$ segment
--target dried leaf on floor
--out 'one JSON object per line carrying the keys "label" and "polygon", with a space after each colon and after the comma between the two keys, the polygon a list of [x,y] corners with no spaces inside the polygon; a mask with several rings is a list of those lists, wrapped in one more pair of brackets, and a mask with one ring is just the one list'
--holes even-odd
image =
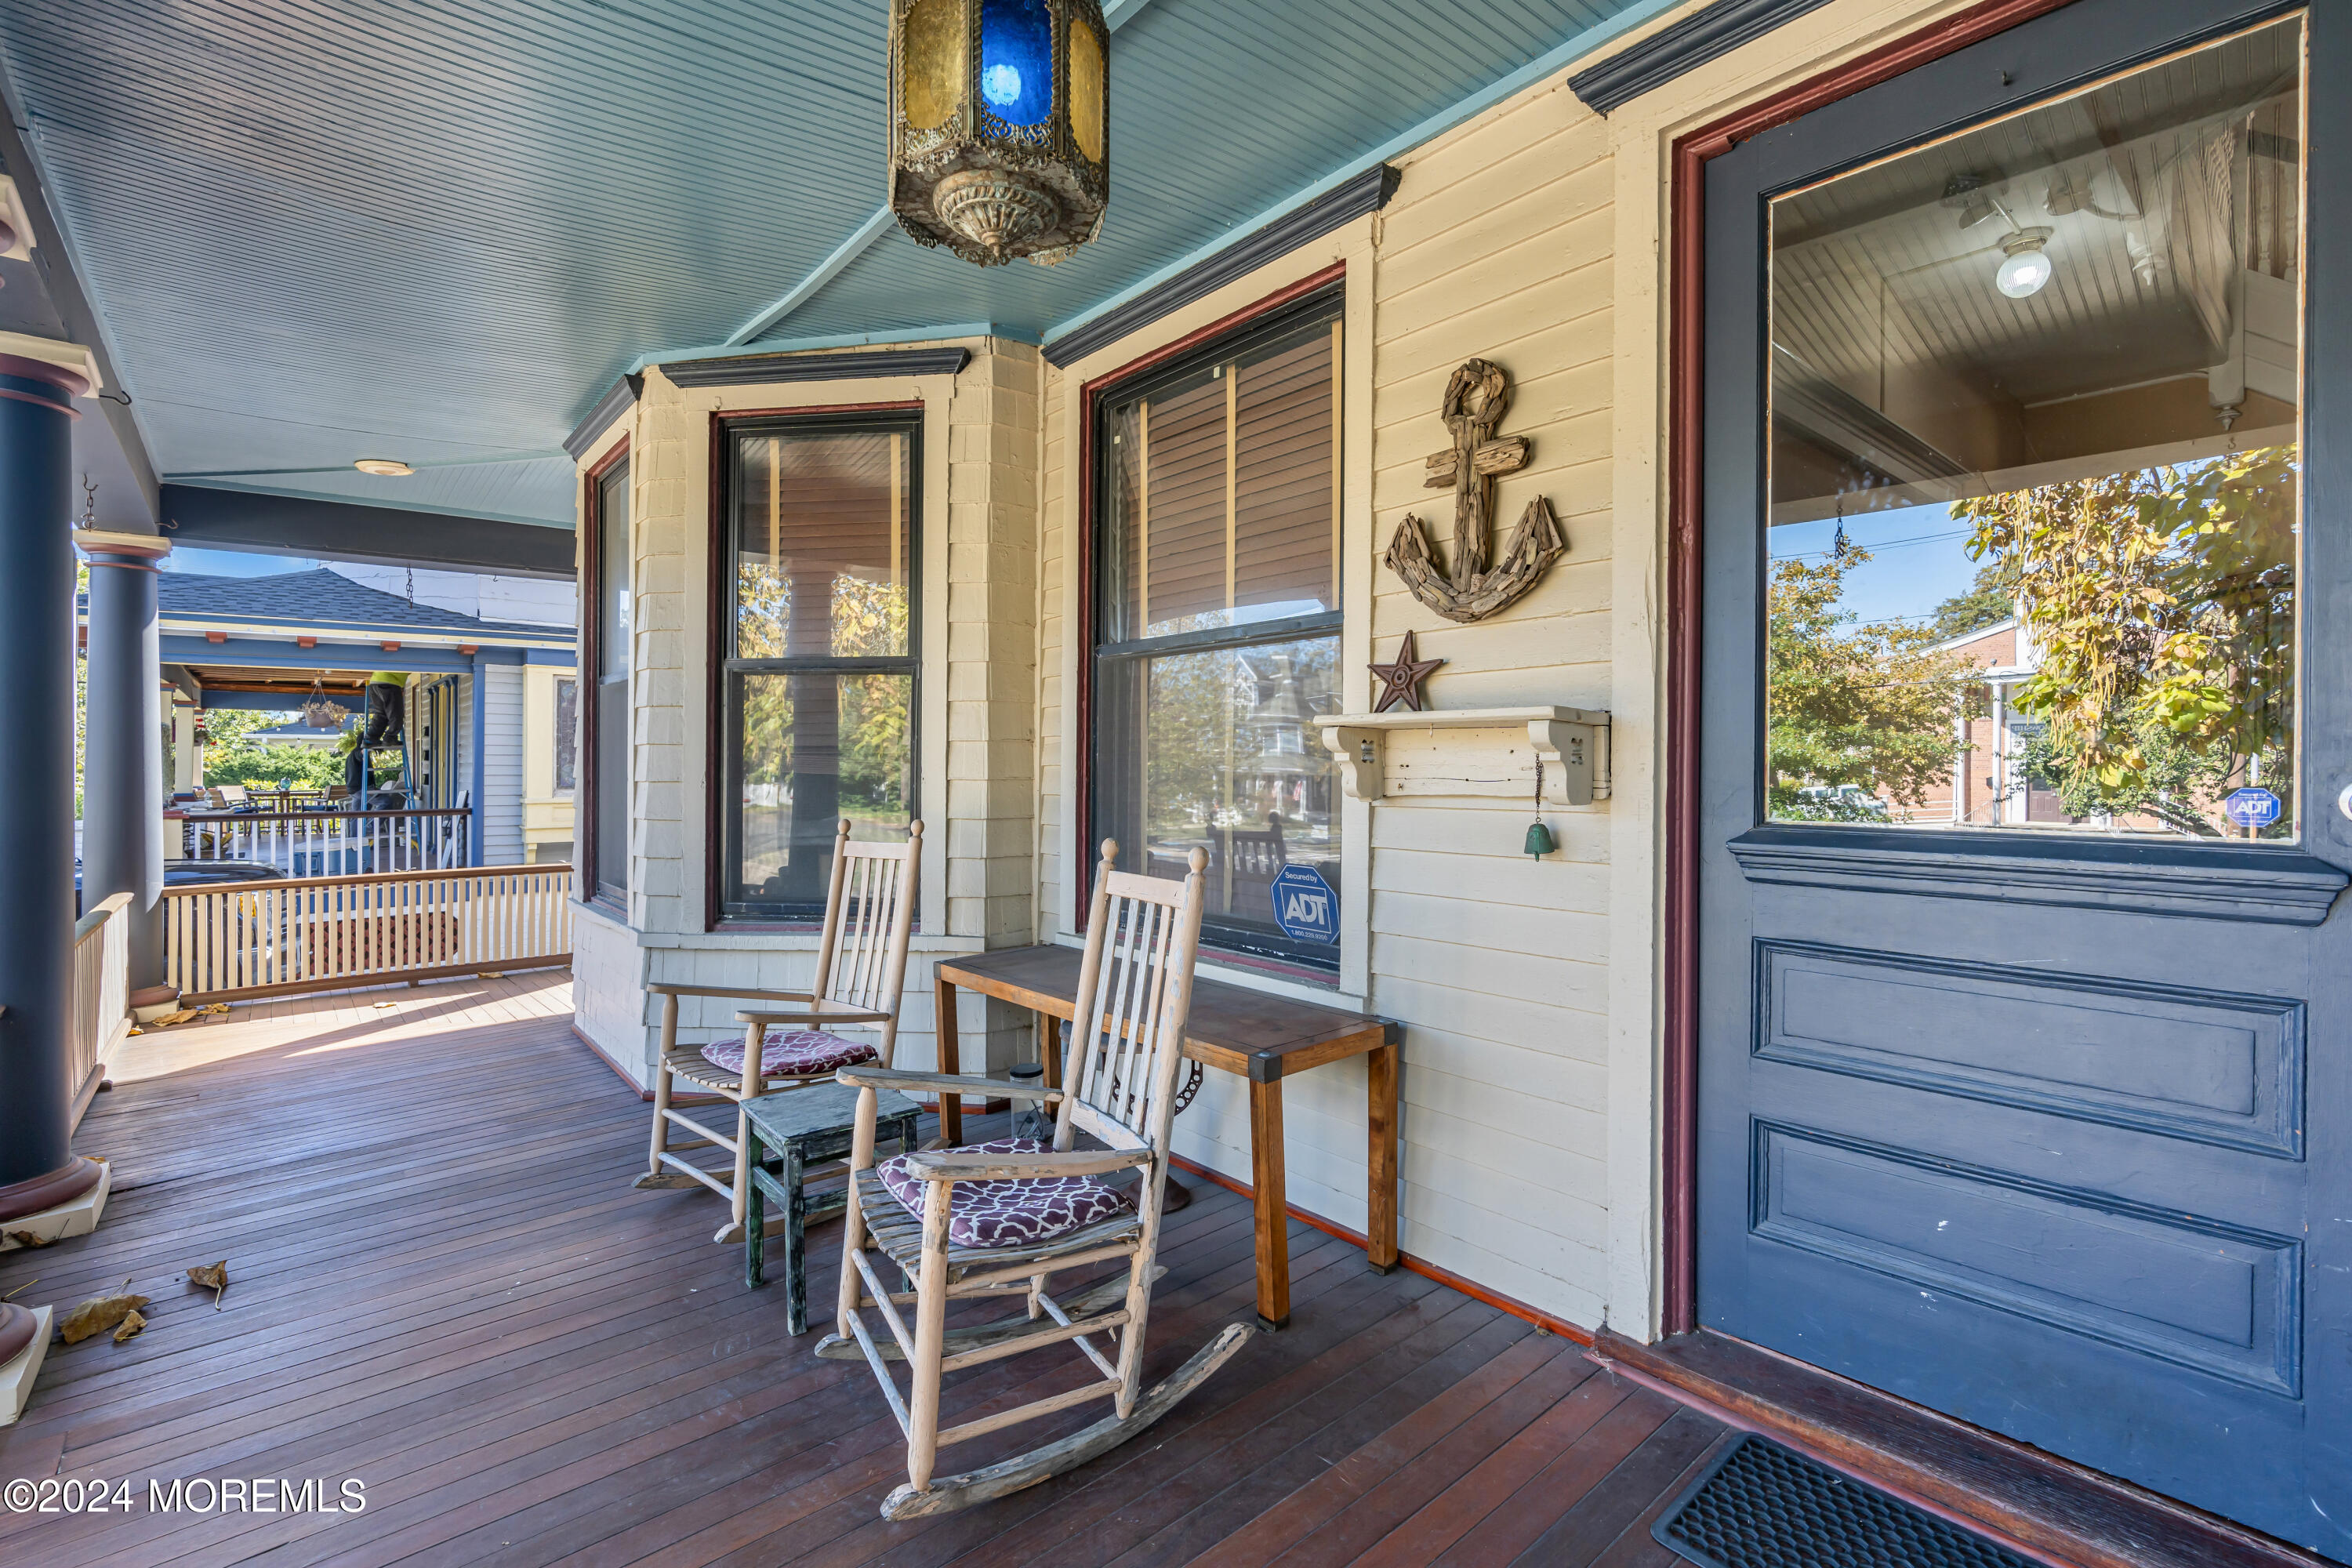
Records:
{"label": "dried leaf on floor", "polygon": [[127,1312],[112,1335],[113,1342],[118,1344],[123,1343],[142,1331],[146,1325],[147,1320],[135,1309]]}
{"label": "dried leaf on floor", "polygon": [[5,1232],[7,1239],[25,1248],[38,1248],[53,1245],[58,1238],[41,1236],[29,1230],[17,1229]]}
{"label": "dried leaf on floor", "polygon": [[198,1010],[215,1015],[225,1015],[230,1012],[230,1005],[226,1002],[212,1004]]}
{"label": "dried leaf on floor", "polygon": [[219,1308],[221,1298],[227,1283],[226,1259],[210,1265],[188,1268],[185,1274],[193,1285],[212,1289],[215,1292],[215,1310]]}
{"label": "dried leaf on floor", "polygon": [[127,1315],[150,1303],[151,1298],[129,1292],[125,1290],[88,1300],[77,1305],[58,1321],[58,1334],[69,1345],[116,1327]]}

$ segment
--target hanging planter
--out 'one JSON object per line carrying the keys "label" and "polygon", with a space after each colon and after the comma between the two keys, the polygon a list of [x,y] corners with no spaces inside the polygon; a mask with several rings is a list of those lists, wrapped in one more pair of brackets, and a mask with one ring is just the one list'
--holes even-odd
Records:
{"label": "hanging planter", "polygon": [[314,678],[312,688],[300,710],[302,721],[310,728],[323,730],[340,730],[349,716],[349,710],[329,700],[325,695],[321,679]]}
{"label": "hanging planter", "polygon": [[1107,95],[1108,32],[1097,0],[892,0],[889,44],[889,203],[902,227],[921,245],[945,247],[967,261],[989,267],[1020,258],[1052,266],[1098,234],[1108,200]]}

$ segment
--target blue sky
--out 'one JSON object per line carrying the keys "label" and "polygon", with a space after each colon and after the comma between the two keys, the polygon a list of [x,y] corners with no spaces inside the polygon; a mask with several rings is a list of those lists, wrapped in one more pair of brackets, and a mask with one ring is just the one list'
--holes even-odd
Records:
{"label": "blue sky", "polygon": [[[1852,515],[1843,519],[1849,542],[1871,551],[1873,559],[1851,570],[1844,580],[1841,606],[1865,621],[1928,618],[1942,601],[1966,590],[1978,568],[1964,549],[1973,526],[1952,518],[1948,505],[1937,503]],[[1811,563],[1827,559],[1841,519],[1770,527],[1768,536],[1771,559],[1776,562],[1802,554]]]}
{"label": "blue sky", "polygon": [[163,570],[198,574],[246,577],[261,576],[306,571],[315,568],[320,563],[311,560],[261,553],[176,547],[164,558]]}

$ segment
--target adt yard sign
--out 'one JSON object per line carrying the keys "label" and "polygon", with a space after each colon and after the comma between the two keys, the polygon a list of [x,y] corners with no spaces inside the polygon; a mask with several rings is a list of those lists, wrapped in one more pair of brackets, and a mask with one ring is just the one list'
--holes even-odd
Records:
{"label": "adt yard sign", "polygon": [[2266,826],[2278,820],[2283,811],[2282,803],[2276,795],[2265,788],[2241,788],[2228,796],[2223,803],[2224,814],[2235,824],[2242,828],[2257,829]]}
{"label": "adt yard sign", "polygon": [[1270,889],[1275,920],[1284,934],[1296,942],[1331,943],[1338,942],[1337,896],[1316,867],[1294,862],[1286,866],[1273,879]]}

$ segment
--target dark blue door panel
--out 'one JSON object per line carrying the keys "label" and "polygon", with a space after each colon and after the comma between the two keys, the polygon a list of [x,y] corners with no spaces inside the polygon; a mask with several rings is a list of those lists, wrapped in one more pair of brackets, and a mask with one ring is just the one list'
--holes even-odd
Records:
{"label": "dark blue door panel", "polygon": [[1766,547],[1769,205],[1775,197],[2293,9],[2213,0],[2078,0],[2053,14],[1748,141],[1707,164],[1705,260],[1704,636],[1698,1304],[1700,1321],[2342,1559],[2352,1555],[2352,917],[2326,900],[2352,862],[2352,826],[2336,798],[2352,781],[2352,290],[2326,286],[2352,259],[2352,5],[2317,5],[2308,16],[2303,346],[2299,843],[2259,846],[1871,826],[1779,829],[1765,821],[1760,686]]}

